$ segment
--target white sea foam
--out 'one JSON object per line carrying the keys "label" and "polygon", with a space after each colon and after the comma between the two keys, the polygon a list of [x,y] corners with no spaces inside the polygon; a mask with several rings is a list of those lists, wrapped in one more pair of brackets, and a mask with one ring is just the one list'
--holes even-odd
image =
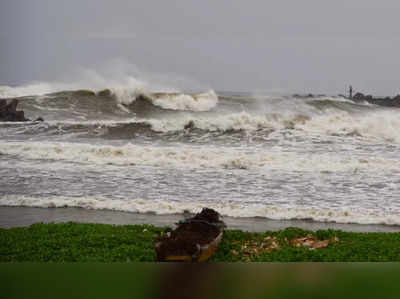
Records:
{"label": "white sea foam", "polygon": [[301,129],[307,132],[314,133],[320,133],[324,135],[332,135],[336,134],[345,135],[356,135],[369,138],[375,138],[386,141],[400,143],[400,132],[398,129],[400,126],[400,119],[397,115],[398,111],[390,110],[381,110],[360,114],[353,114],[343,111],[330,111],[322,115],[314,115],[309,121],[301,123],[296,123],[295,128]]}
{"label": "white sea foam", "polygon": [[153,94],[148,87],[144,84],[143,85],[137,84],[137,86],[133,88],[127,88],[123,86],[117,88],[115,87],[111,88],[111,91],[116,100],[121,104],[128,105],[135,101],[139,95],[145,95],[146,97],[153,105],[158,106],[164,109],[187,111],[193,111],[197,112],[210,110],[216,106],[218,102],[218,97],[213,90],[204,93],[196,94],[189,94],[183,93],[173,90],[168,91],[164,90],[162,94]]}
{"label": "white sea foam", "polygon": [[110,210],[140,213],[173,214],[183,213],[185,211],[197,213],[204,207],[215,209],[224,216],[237,217],[263,217],[275,220],[310,219],[315,221],[326,222],[372,224],[400,225],[400,217],[398,212],[389,213],[382,211],[375,211],[364,208],[355,208],[343,206],[342,208],[318,208],[295,206],[290,207],[266,204],[236,203],[217,202],[213,201],[197,203],[192,201],[182,202],[170,201],[166,199],[155,200],[133,199],[111,199],[91,197],[33,197],[14,195],[7,195],[0,197],[0,206],[22,206],[47,208],[79,207],[81,208],[99,210]]}
{"label": "white sea foam", "polygon": [[109,88],[112,94],[118,102],[118,103],[128,105],[134,101],[139,94],[143,94],[150,91],[150,86],[145,82],[135,79],[137,78],[129,77],[124,80],[126,82],[115,84],[115,83]]}
{"label": "white sea foam", "polygon": [[180,93],[176,94],[165,94],[161,96],[152,99],[152,103],[165,109],[178,110],[201,111],[209,111],[217,105],[218,101],[218,97],[214,91],[210,90],[209,92],[198,94],[192,94],[194,95]]}
{"label": "white sea foam", "polygon": [[296,134],[301,135],[318,134],[324,136],[353,136],[387,142],[400,143],[400,119],[397,114],[397,111],[387,110],[383,110],[359,114],[354,114],[344,111],[331,110],[321,114],[306,115],[296,114],[255,114],[243,111],[244,112],[225,114],[216,116],[202,115],[180,117],[173,120],[167,119],[158,120],[156,119],[145,120],[150,123],[155,131],[164,132],[182,130],[187,123],[191,121],[195,128],[210,131],[226,131],[233,130],[256,131],[262,129],[282,130],[283,129],[294,129]]}
{"label": "white sea foam", "polygon": [[26,142],[22,143],[14,142],[0,142],[0,150],[3,154],[16,155],[21,158],[66,161],[81,163],[93,163],[99,165],[110,165],[130,166],[134,165],[147,166],[187,168],[252,169],[315,172],[328,172],[391,171],[400,171],[400,161],[396,159],[366,156],[342,156],[333,152],[321,153],[307,153],[283,151],[278,147],[269,150],[257,149],[251,150],[244,148],[215,147],[211,146],[203,147],[195,147],[182,145],[165,147],[128,144],[121,146],[104,146],[76,143]]}
{"label": "white sea foam", "polygon": [[237,131],[241,130],[250,132],[262,129],[273,129],[278,130],[288,128],[293,128],[294,124],[298,122],[302,123],[308,120],[309,118],[303,115],[287,114],[280,115],[276,114],[253,114],[249,112],[243,111],[241,112],[217,115],[187,115],[172,119],[147,119],[142,121],[149,123],[155,131],[161,132],[165,132],[183,130],[186,125],[190,122],[192,123],[194,128],[212,132],[219,131]]}
{"label": "white sea foam", "polygon": [[284,128],[284,119],[277,120],[275,116],[263,115],[256,115],[243,111],[242,112],[229,114],[216,117],[200,117],[194,120],[195,127],[201,129],[210,131],[214,131],[243,130],[254,131],[263,128],[271,128],[279,129]]}

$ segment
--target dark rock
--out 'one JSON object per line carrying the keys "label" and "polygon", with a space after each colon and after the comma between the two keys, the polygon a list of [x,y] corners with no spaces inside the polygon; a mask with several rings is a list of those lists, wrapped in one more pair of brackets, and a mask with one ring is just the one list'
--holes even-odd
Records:
{"label": "dark rock", "polygon": [[6,100],[0,100],[0,121],[15,121],[20,122],[24,121],[28,121],[30,120],[26,119],[23,111],[17,111],[18,101],[17,99],[13,99],[8,104]]}
{"label": "dark rock", "polygon": [[8,108],[6,108],[10,111],[8,112],[15,112],[17,108],[18,104],[18,100],[17,99],[13,99],[8,105]]}
{"label": "dark rock", "polygon": [[352,100],[356,102],[364,101],[372,104],[389,107],[400,107],[400,95],[396,95],[396,96],[392,98],[390,97],[374,97],[371,95],[365,95],[361,93],[357,93],[353,96]]}
{"label": "dark rock", "polygon": [[34,121],[37,122],[42,122],[45,120],[41,117],[36,118]]}
{"label": "dark rock", "polygon": [[14,115],[16,120],[19,121],[28,121],[30,120],[25,118],[24,111],[15,111]]}
{"label": "dark rock", "polygon": [[195,128],[195,124],[194,124],[193,120],[190,120],[184,127],[185,130],[191,130]]}
{"label": "dark rock", "polygon": [[3,99],[0,99],[0,112],[1,110],[1,109],[7,105],[7,101]]}

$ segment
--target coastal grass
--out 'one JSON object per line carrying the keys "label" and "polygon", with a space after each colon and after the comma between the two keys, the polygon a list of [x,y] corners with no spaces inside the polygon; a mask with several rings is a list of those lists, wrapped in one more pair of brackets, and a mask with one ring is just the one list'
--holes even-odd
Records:
{"label": "coastal grass", "polygon": [[[100,262],[150,262],[155,261],[154,241],[166,228],[144,225],[117,225],[77,223],[70,222],[56,224],[52,223],[46,224],[40,223],[25,227],[6,229],[0,229],[0,262]],[[280,231],[259,233],[253,233],[236,230],[226,230],[216,255],[210,260],[216,262],[379,262],[400,262],[400,233],[357,233],[332,230],[320,230],[315,232],[294,228],[288,228]],[[290,243],[290,239],[312,235],[321,240],[330,239],[336,237],[339,241],[321,249],[312,250],[302,247],[298,248]],[[244,249],[246,244],[261,244],[268,236],[277,240],[278,248],[250,253]]]}

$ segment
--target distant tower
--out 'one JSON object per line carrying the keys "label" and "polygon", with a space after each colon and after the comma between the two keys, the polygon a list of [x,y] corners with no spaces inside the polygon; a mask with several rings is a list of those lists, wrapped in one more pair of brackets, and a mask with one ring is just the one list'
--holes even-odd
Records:
{"label": "distant tower", "polygon": [[349,91],[349,99],[353,99],[353,89],[351,85],[350,84]]}

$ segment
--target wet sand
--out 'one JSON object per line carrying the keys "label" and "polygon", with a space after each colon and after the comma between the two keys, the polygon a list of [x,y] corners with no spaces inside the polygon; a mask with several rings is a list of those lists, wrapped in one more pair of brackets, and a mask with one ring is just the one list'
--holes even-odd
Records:
{"label": "wet sand", "polygon": [[[149,224],[157,226],[170,226],[190,215],[177,214],[169,215],[142,214],[102,210],[90,210],[79,208],[43,208],[21,207],[0,207],[0,228],[6,228],[28,226],[35,223],[42,222],[46,223],[53,222],[55,223],[73,221],[71,222],[99,223],[120,225],[135,224]],[[347,224],[331,223],[324,223],[305,220],[273,220],[262,218],[241,218],[225,217],[223,218],[229,229],[236,229],[253,232],[274,231],[283,229],[289,227],[297,227],[310,230],[331,229],[355,232],[400,232],[400,226],[374,225]]]}

